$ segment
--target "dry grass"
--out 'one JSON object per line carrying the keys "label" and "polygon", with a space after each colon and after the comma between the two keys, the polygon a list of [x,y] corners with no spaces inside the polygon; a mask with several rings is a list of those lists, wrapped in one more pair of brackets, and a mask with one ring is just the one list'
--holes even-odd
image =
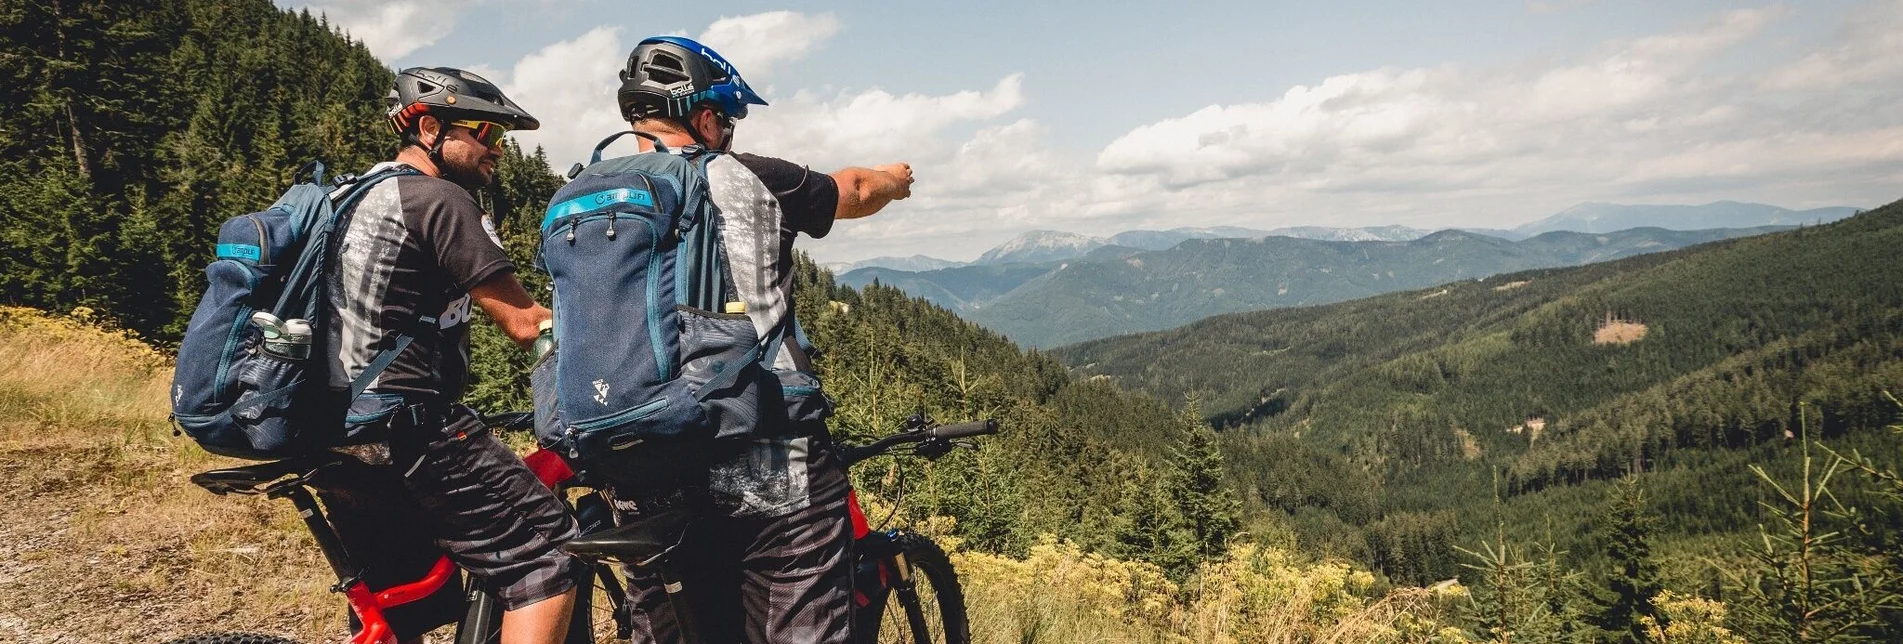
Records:
{"label": "dry grass", "polygon": [[968,592],[974,642],[1117,642],[1306,643],[1466,641],[1443,624],[1453,603],[1464,599],[1464,591],[1457,586],[1439,591],[1408,588],[1377,594],[1373,575],[1338,562],[1302,563],[1280,549],[1238,543],[1222,561],[1206,563],[1185,587],[1176,586],[1157,567],[1084,552],[1073,545],[1046,537],[1023,560],[961,551],[953,556]]}
{"label": "dry grass", "polygon": [[341,606],[328,591],[328,572],[293,514],[279,503],[252,498],[217,498],[186,482],[186,476],[231,461],[207,455],[182,437],[173,436],[166,418],[171,361],[133,338],[91,327],[80,320],[53,318],[28,309],[0,308],[0,499],[0,590],[17,599],[0,609],[0,639],[15,635],[14,641],[117,642],[163,639],[191,632],[239,627],[313,640],[337,639],[342,635]]}

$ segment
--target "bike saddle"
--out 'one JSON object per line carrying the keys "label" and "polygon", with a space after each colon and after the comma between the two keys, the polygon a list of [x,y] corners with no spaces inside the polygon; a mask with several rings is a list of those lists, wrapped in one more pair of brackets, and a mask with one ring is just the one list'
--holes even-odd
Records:
{"label": "bike saddle", "polygon": [[648,568],[659,562],[683,543],[693,516],[689,510],[672,510],[646,517],[624,525],[573,539],[564,546],[564,550],[576,556],[593,559],[615,559],[638,568]]}
{"label": "bike saddle", "polygon": [[276,461],[247,466],[207,471],[191,476],[189,481],[219,495],[235,494],[262,494],[267,492],[267,484],[293,474],[299,482],[323,468],[340,462],[345,456],[332,452],[322,452]]}

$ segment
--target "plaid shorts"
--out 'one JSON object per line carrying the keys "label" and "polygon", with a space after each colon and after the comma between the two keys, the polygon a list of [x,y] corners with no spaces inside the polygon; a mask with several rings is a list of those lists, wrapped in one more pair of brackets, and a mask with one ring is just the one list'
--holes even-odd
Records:
{"label": "plaid shorts", "polygon": [[[505,610],[514,610],[574,589],[582,564],[559,548],[577,533],[576,523],[563,504],[512,451],[495,438],[466,407],[452,406],[440,430],[417,426],[393,431],[389,465],[350,467],[321,482],[319,490],[332,522],[355,564],[366,568],[367,581],[375,588],[416,580],[444,551],[481,586],[493,592]],[[453,622],[461,616],[460,596],[444,610],[420,610],[416,622],[434,622],[422,630]],[[431,548],[417,548],[417,541],[430,541]]]}

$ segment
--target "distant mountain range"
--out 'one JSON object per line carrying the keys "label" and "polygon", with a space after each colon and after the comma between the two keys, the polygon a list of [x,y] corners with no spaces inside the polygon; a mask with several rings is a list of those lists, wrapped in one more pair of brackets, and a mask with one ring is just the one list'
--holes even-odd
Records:
{"label": "distant mountain range", "polygon": [[839,283],[859,287],[876,281],[933,301],[1025,345],[1047,347],[1126,333],[1164,329],[1222,313],[1328,303],[1512,271],[1586,264],[1815,223],[1827,223],[1855,214],[1854,208],[1826,208],[1798,211],[1767,205],[1724,201],[1697,206],[1657,206],[1586,203],[1511,230],[1446,230],[1434,233],[1403,226],[1357,228],[1297,227],[1266,230],[1230,227],[1127,231],[1106,238],[1055,231],[1032,231],[992,249],[970,265],[922,257],[869,259],[839,272]]}
{"label": "distant mountain range", "polygon": [[1777,227],[1688,231],[1642,228],[1603,234],[1552,232],[1518,241],[1454,230],[1440,231],[1412,241],[1328,241],[1277,236],[1248,239],[1191,239],[1159,252],[1106,244],[1072,259],[964,266],[928,271],[904,271],[874,267],[850,271],[837,279],[858,288],[875,281],[933,301],[1025,345],[1047,347],[1122,334],[1169,328],[1221,313],[1329,303],[1513,271],[1584,264],[1785,229]]}
{"label": "distant mountain range", "polygon": [[[1413,241],[1434,231],[1396,225],[1358,228],[1307,226],[1260,229],[1226,226],[1125,231],[1106,238],[1058,231],[1040,230],[1027,232],[985,252],[977,261],[965,262],[915,255],[908,257],[879,257],[853,262],[831,263],[823,265],[838,276],[866,267],[918,272],[963,266],[1056,261],[1082,257],[1108,245],[1148,251],[1166,250],[1191,239],[1251,239],[1272,236],[1328,241]],[[1600,233],[1648,227],[1682,231],[1815,224],[1839,220],[1858,212],[1854,207],[1831,207],[1798,211],[1766,204],[1722,201],[1701,205],[1630,205],[1588,202],[1513,229],[1466,228],[1460,230],[1515,241],[1554,231]]]}
{"label": "distant mountain range", "polygon": [[1657,227],[1675,230],[1697,230],[1726,228],[1811,225],[1836,221],[1854,215],[1859,209],[1847,207],[1829,207],[1798,211],[1766,204],[1720,201],[1701,205],[1629,205],[1592,202],[1584,203],[1548,217],[1508,230],[1473,229],[1472,231],[1517,240],[1547,232],[1560,231],[1599,233],[1642,227]]}
{"label": "distant mountain range", "polygon": [[1643,228],[1604,234],[1551,232],[1518,242],[1460,231],[1442,231],[1410,242],[1342,242],[1276,237],[1187,241],[1169,250],[1146,252],[1116,259],[1078,259],[1049,270],[964,313],[967,318],[1029,346],[1049,347],[1102,337],[1169,328],[1221,313],[1330,303],[1527,269],[1580,265],[1781,229],[1763,228],[1683,231]]}

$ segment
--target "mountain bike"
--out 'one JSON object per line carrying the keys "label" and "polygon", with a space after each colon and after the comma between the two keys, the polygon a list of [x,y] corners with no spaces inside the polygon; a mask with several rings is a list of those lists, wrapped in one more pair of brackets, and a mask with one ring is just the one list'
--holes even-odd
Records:
{"label": "mountain bike", "polygon": [[[971,640],[963,594],[946,552],[927,538],[903,529],[872,530],[854,492],[848,495],[848,504],[855,536],[853,600],[857,606],[854,640],[861,643],[966,644]],[[659,513],[624,525],[582,535],[565,546],[566,550],[605,569],[607,563],[618,563],[656,574],[662,582],[685,644],[703,643],[685,587],[694,582],[673,556],[680,546],[693,538],[694,516],[690,509]],[[967,443],[963,439],[998,432],[997,422],[989,420],[936,427],[923,415],[913,415],[901,431],[861,447],[842,449],[840,458],[847,465],[885,454],[910,454],[934,460]],[[621,599],[619,581],[602,577],[609,586],[601,587],[617,623],[617,639],[626,639],[630,629]]]}
{"label": "mountain bike", "polygon": [[[854,638],[862,643],[965,644],[970,641],[969,623],[962,588],[943,548],[925,537],[901,528],[872,530],[855,493],[848,493],[855,538],[855,601],[859,609]],[[930,419],[918,413],[908,418],[902,431],[864,446],[844,449],[840,458],[848,467],[864,460],[887,454],[907,454],[935,461],[956,447],[970,446],[966,438],[998,433],[997,421],[987,420],[934,427]]]}
{"label": "mountain bike", "polygon": [[[854,600],[860,608],[854,628],[856,641],[964,644],[970,640],[962,593],[945,552],[930,540],[902,529],[872,531],[854,493],[848,496],[855,536]],[[345,466],[354,458],[338,452],[320,452],[284,460],[197,473],[189,480],[217,495],[257,495],[291,501],[338,580],[331,590],[341,594],[361,624],[349,644],[396,644],[385,610],[432,596],[453,578],[456,568],[447,555],[440,556],[423,579],[372,591],[311,492],[312,479],[330,468]],[[628,640],[633,623],[624,587],[612,563],[659,572],[678,616],[692,615],[680,590],[685,579],[668,556],[689,537],[693,516],[685,511],[665,513],[613,528],[608,503],[592,490],[571,502],[582,533],[563,548],[590,564],[582,570],[589,578],[577,595],[566,644],[594,643],[596,622],[615,625],[615,640]],[[933,460],[964,444],[960,439],[997,432],[995,420],[934,427],[927,418],[915,414],[902,431],[865,446],[842,450],[841,459],[848,465],[883,454],[908,453]],[[501,609],[494,596],[474,583],[465,596],[465,616],[456,624],[455,644],[492,644],[499,641]],[[559,491],[588,484],[552,452],[538,450],[524,459],[540,480]],[[293,640],[256,633],[218,632],[186,636],[166,644],[299,644]],[[528,411],[484,416],[484,424],[493,430],[526,429],[533,421]],[[700,643],[691,619],[680,619],[684,642]]]}
{"label": "mountain bike", "polygon": [[[217,495],[257,495],[291,501],[338,580],[331,590],[341,594],[361,626],[347,642],[351,644],[396,644],[397,640],[384,614],[388,609],[432,596],[455,576],[456,567],[447,555],[440,556],[423,579],[373,591],[363,579],[364,569],[348,555],[333,526],[312,494],[312,480],[331,468],[356,466],[354,456],[326,451],[272,462],[202,472],[189,478],[195,484]],[[464,617],[456,624],[455,644],[493,644],[500,641],[501,606],[492,594],[473,583],[465,596]],[[255,633],[221,632],[191,635],[166,644],[298,644],[293,640]],[[591,644],[595,638],[588,628],[594,608],[590,601],[592,593],[578,593],[567,644]],[[537,452],[525,459],[541,480],[552,487],[573,475],[553,453]],[[526,412],[483,417],[484,425],[492,430],[523,429],[530,423]],[[595,520],[582,522],[584,531],[604,527],[602,513],[607,508],[590,506],[585,497],[573,507],[579,516]],[[591,565],[584,568],[596,587],[618,588],[612,569]],[[618,602],[606,610],[620,610]],[[604,593],[612,600],[617,593]]]}

